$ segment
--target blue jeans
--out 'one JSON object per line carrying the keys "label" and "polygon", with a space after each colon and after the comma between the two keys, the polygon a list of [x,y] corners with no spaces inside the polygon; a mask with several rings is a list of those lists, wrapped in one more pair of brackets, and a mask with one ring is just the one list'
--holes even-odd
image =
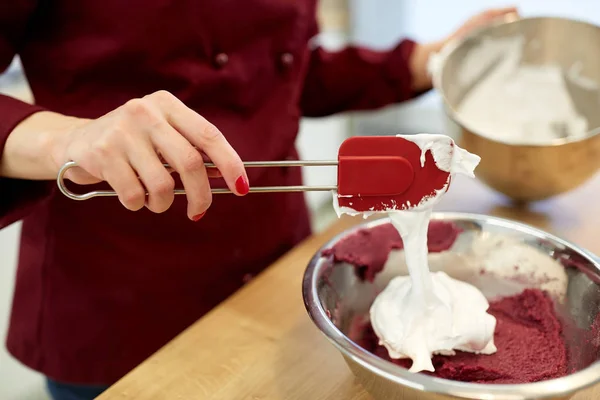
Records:
{"label": "blue jeans", "polygon": [[47,379],[47,387],[51,397],[54,400],[93,400],[109,387],[108,386],[86,385],[81,385],[62,383]]}

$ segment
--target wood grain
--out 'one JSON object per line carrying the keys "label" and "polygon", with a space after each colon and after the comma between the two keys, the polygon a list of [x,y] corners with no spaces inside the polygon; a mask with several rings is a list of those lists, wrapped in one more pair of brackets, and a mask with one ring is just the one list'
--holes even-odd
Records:
{"label": "wood grain", "polygon": [[[365,400],[370,398],[354,380],[342,357],[314,326],[306,314],[301,295],[302,275],[309,260],[318,248],[334,235],[362,220],[356,218],[343,218],[324,233],[312,237],[286,255],[241,290],[193,325],[100,396],[100,400],[124,400],[137,399],[160,400],[215,399],[332,400],[336,399]],[[600,254],[600,202],[597,198],[600,194],[600,175],[596,175],[590,182],[570,193],[528,208],[515,206],[501,196],[492,192],[477,181],[457,178],[437,210],[484,213],[521,221],[549,231]],[[600,388],[596,387],[575,395],[574,400],[600,399]]]}

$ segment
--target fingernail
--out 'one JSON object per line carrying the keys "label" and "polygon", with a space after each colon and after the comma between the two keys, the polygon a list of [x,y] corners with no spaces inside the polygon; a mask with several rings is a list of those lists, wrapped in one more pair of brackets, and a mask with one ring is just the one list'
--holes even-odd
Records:
{"label": "fingernail", "polygon": [[206,213],[207,212],[203,212],[203,213],[197,215],[192,218],[193,221],[196,222],[202,218]]}
{"label": "fingernail", "polygon": [[244,195],[248,193],[249,191],[249,184],[247,180],[244,176],[240,176],[236,181],[235,183],[236,189],[239,194]]}

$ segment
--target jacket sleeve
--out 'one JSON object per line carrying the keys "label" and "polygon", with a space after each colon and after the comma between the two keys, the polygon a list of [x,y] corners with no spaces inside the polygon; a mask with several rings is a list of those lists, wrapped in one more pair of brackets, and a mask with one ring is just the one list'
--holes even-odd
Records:
{"label": "jacket sleeve", "polygon": [[[412,91],[412,79],[409,67],[409,59],[415,46],[415,42],[407,38],[388,51],[376,51],[356,46],[349,46],[338,51],[328,51],[320,47],[312,48],[301,96],[301,108],[304,116],[313,117],[325,116],[344,111],[361,110],[371,110],[410,99],[419,94]],[[318,34],[318,27],[316,19],[313,23],[312,34]]]}
{"label": "jacket sleeve", "polygon": [[[50,195],[54,188],[51,182],[31,181],[4,178],[0,178],[0,229],[24,217],[40,201]],[[36,7],[36,1],[31,0],[0,1],[0,74],[5,71],[22,44],[26,33],[28,22]],[[39,106],[31,105],[5,95],[0,95],[0,157],[2,156],[6,142],[11,131],[23,120],[32,114],[43,109]]]}

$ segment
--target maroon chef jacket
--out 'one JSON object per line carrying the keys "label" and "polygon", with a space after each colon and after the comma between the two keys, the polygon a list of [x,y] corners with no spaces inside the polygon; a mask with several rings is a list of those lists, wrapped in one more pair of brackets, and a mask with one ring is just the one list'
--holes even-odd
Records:
{"label": "maroon chef jacket", "polygon": [[[96,118],[132,99],[164,88],[219,127],[244,161],[296,159],[295,141],[301,116],[323,116],[347,110],[372,109],[413,97],[407,60],[415,44],[407,39],[385,53],[354,47],[330,53],[310,41],[318,32],[315,0],[53,0],[0,0],[0,71],[6,68],[15,54],[19,54],[36,101],[36,107],[0,95],[0,154],[10,130],[29,114],[44,109],[79,117]],[[54,183],[0,179],[0,228],[23,218],[21,248],[7,345],[10,352],[23,363],[57,380],[76,383],[111,384],[244,284],[244,278],[258,273],[311,233],[303,194],[253,194],[241,198],[231,195],[216,195],[207,215],[197,224],[186,218],[186,197],[177,195],[173,206],[163,214],[127,211],[115,198],[97,198],[82,202],[71,201],[57,192]],[[249,169],[250,185],[296,185],[302,183],[299,169]]]}

